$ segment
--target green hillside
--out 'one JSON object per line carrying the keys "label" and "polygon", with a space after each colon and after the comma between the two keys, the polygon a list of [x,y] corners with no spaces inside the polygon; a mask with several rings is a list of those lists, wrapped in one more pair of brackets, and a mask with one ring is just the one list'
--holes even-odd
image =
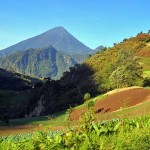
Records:
{"label": "green hillside", "polygon": [[150,71],[150,57],[140,57],[139,62],[140,62],[142,66],[144,71]]}
{"label": "green hillside", "polygon": [[[121,42],[117,44],[116,44],[111,48],[109,48],[103,52],[95,55],[85,61],[85,63],[88,67],[92,69],[94,73],[93,76],[96,83],[100,83],[100,81],[101,81],[103,85],[99,87],[105,89],[109,88],[109,82],[108,80],[111,74],[115,68],[115,64],[118,56],[121,51],[125,51],[137,59],[138,62],[142,62],[140,64],[144,71],[145,70],[149,70],[150,68],[149,58],[146,54],[145,56],[141,55],[142,52],[146,50],[145,49],[150,53],[150,49],[148,49],[147,44],[149,43],[150,39],[150,35],[148,34],[139,34],[135,37],[132,37],[128,39],[125,39]],[[128,63],[128,58],[124,58],[126,59],[126,63]]]}

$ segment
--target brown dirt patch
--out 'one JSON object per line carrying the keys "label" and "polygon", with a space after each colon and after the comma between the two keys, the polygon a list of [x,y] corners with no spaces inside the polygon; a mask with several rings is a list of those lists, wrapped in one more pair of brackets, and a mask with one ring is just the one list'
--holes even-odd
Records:
{"label": "brown dirt patch", "polygon": [[[135,88],[131,89],[127,89],[123,91],[120,91],[116,93],[110,95],[106,98],[102,100],[96,102],[95,107],[94,105],[96,113],[101,113],[103,114],[107,112],[110,112],[118,110],[122,107],[129,107],[134,106],[141,103],[148,101],[150,101],[150,91],[149,89],[139,88]],[[84,108],[79,108],[81,109],[74,110],[70,115],[70,120],[78,120],[82,113],[86,111],[86,109]]]}
{"label": "brown dirt patch", "polygon": [[80,116],[84,114],[87,110],[86,108],[80,108],[78,109],[77,109],[71,112],[70,117],[69,115],[69,120],[78,120]]}

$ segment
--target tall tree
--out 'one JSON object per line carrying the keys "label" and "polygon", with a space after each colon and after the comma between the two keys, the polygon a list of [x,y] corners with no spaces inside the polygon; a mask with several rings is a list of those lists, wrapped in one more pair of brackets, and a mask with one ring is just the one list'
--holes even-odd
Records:
{"label": "tall tree", "polygon": [[138,62],[137,58],[129,51],[125,50],[121,50],[118,54],[118,56],[114,65],[115,65],[115,70],[111,73],[110,78],[110,80],[113,86],[117,88],[126,87],[136,85],[141,85],[142,83],[142,68]]}

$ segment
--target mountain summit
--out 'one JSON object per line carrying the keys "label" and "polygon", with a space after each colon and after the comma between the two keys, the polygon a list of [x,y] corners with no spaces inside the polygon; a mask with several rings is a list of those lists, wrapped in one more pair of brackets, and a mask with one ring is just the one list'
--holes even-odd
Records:
{"label": "mountain summit", "polygon": [[0,56],[1,56],[5,55],[10,54],[17,51],[23,51],[30,48],[42,48],[47,47],[51,45],[56,49],[59,51],[62,51],[71,54],[87,54],[91,52],[91,50],[90,48],[86,46],[78,40],[65,29],[62,27],[56,27],[54,28],[34,37],[28,39],[20,42],[14,45],[0,51]]}

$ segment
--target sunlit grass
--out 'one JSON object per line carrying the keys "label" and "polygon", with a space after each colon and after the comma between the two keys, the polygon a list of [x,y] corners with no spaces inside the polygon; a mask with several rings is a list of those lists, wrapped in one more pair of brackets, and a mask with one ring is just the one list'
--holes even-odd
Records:
{"label": "sunlit grass", "polygon": [[139,62],[143,63],[142,64],[143,70],[146,71],[150,70],[150,57],[141,57],[139,60]]}
{"label": "sunlit grass", "polygon": [[150,71],[144,71],[143,74],[144,77],[150,77]]}

